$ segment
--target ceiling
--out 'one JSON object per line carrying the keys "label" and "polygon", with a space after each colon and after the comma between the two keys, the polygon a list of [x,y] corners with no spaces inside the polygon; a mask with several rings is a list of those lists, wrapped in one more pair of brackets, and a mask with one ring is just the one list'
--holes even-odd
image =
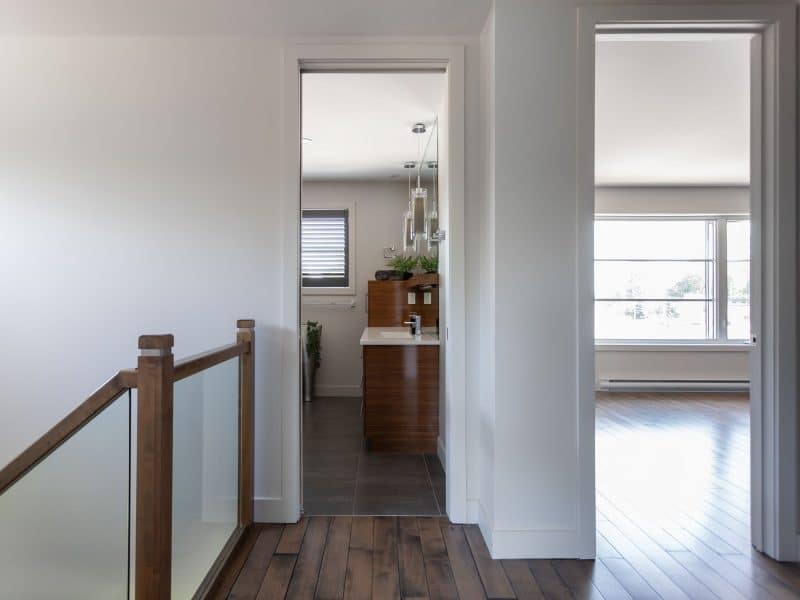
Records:
{"label": "ceiling", "polygon": [[416,160],[420,155],[420,145],[427,141],[429,133],[418,135],[410,132],[416,122],[423,122],[430,131],[444,97],[446,77],[441,71],[420,73],[309,73],[303,75],[302,107],[303,137],[312,139],[303,145],[303,178],[309,180],[330,180],[339,179],[384,180],[391,179],[406,180],[408,171],[402,167],[404,162]]}
{"label": "ceiling", "polygon": [[475,34],[481,31],[488,15],[490,0],[336,0],[25,0],[3,0],[0,4],[0,32],[16,34],[102,35],[237,34],[312,35],[448,35]]}
{"label": "ceiling", "polygon": [[601,185],[746,185],[749,180],[749,35],[676,36],[656,35],[601,36],[596,44],[596,184]]}

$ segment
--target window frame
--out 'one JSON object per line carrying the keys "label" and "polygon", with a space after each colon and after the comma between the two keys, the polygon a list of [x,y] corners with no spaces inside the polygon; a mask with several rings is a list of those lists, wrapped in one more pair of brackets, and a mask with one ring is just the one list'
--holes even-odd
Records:
{"label": "window frame", "polygon": [[[299,273],[301,292],[303,296],[325,295],[332,296],[344,295],[349,296],[355,296],[355,256],[356,252],[355,245],[355,203],[339,202],[334,204],[328,204],[320,203],[301,207],[299,224],[300,228],[299,234],[300,242],[299,265]],[[303,270],[302,266],[303,262],[302,225],[305,211],[342,211],[346,213],[345,265],[345,279],[347,286],[304,286]]]}
{"label": "window frame", "polygon": [[[732,212],[721,214],[662,214],[640,213],[633,214],[599,213],[595,215],[595,221],[702,221],[713,225],[713,257],[710,261],[714,268],[714,275],[710,282],[713,288],[709,290],[710,300],[704,300],[710,303],[713,322],[713,337],[702,339],[664,338],[595,338],[595,345],[609,349],[628,347],[678,348],[683,347],[688,349],[717,348],[745,348],[751,345],[749,339],[727,339],[727,312],[728,298],[727,275],[727,223],[733,221],[752,220],[749,214]],[[596,314],[596,304],[604,300],[594,296],[593,305]],[[593,265],[597,264],[598,260],[593,251]],[[648,258],[641,262],[651,262]],[[652,262],[658,262],[655,258]]]}

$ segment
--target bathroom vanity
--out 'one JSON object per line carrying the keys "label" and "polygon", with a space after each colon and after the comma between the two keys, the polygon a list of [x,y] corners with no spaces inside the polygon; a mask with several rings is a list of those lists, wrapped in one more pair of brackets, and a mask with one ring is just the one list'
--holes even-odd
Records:
{"label": "bathroom vanity", "polygon": [[[369,281],[368,325],[360,338],[363,357],[363,393],[364,397],[363,426],[368,449],[374,451],[417,453],[436,453],[439,428],[439,337],[436,331],[436,318],[438,314],[438,289],[417,289],[412,283],[400,281]],[[422,315],[422,335],[412,335],[410,327],[403,324],[412,312]]]}
{"label": "bathroom vanity", "polygon": [[422,336],[411,336],[408,327],[394,327],[390,328],[366,327],[360,341],[363,351],[364,433],[369,450],[417,453],[436,453],[439,427],[439,340],[435,330],[424,332]]}

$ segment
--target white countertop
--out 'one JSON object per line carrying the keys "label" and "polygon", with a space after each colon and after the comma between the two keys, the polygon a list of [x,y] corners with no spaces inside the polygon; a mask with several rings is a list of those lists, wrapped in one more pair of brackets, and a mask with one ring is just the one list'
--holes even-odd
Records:
{"label": "white countertop", "polygon": [[360,339],[360,345],[364,346],[369,345],[386,345],[397,346],[432,345],[439,346],[439,337],[436,333],[435,328],[423,328],[423,332],[421,336],[412,336],[410,332],[410,327],[366,327],[364,330]]}

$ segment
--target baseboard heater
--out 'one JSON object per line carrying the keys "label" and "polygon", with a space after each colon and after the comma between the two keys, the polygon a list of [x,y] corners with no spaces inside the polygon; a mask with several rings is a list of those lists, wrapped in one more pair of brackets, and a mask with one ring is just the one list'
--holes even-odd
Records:
{"label": "baseboard heater", "polygon": [[745,391],[749,391],[749,381],[728,379],[722,380],[656,380],[634,379],[599,379],[597,387],[598,391],[671,391],[704,392]]}

